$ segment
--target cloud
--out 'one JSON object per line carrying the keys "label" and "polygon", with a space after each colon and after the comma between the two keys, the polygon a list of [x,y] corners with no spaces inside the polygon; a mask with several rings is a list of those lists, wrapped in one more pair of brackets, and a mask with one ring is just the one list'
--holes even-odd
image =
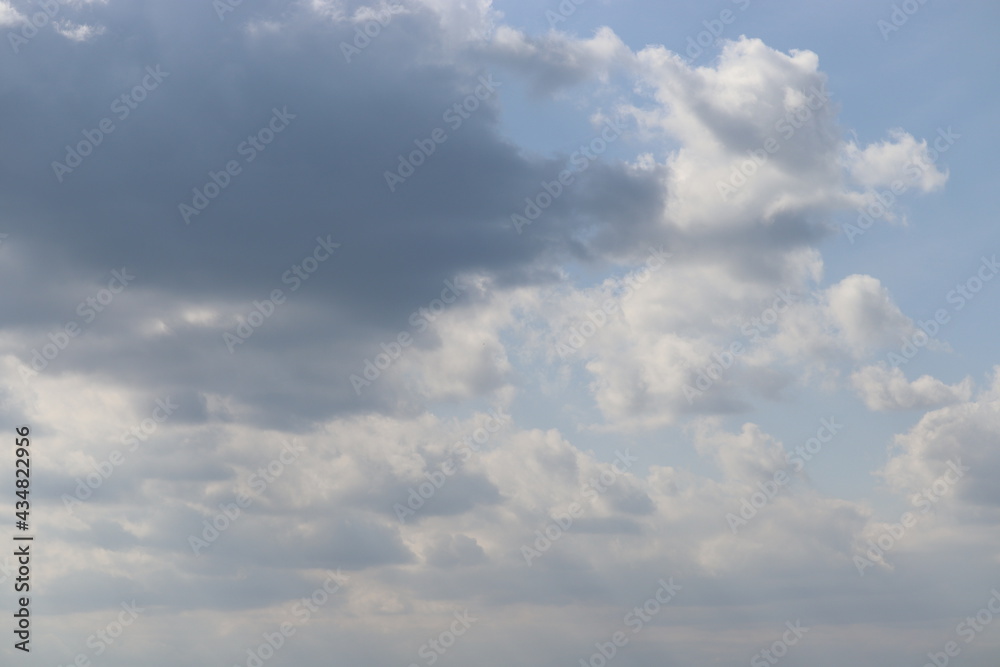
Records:
{"label": "cloud", "polygon": [[762,432],[759,426],[750,423],[744,424],[739,434],[730,434],[721,431],[718,426],[702,423],[696,436],[697,445],[700,453],[704,456],[710,456],[727,480],[747,482],[772,476],[775,471],[785,467],[784,449],[775,439]]}
{"label": "cloud", "polygon": [[[998,427],[997,407],[1000,400],[1000,371],[994,367],[990,385],[981,390],[975,397],[969,397],[965,385],[950,389],[956,399],[950,404],[927,413],[907,432],[896,436],[891,456],[882,473],[890,487],[902,493],[916,493],[930,486],[943,474],[949,470],[949,462],[959,463],[969,468],[960,482],[953,486],[953,494],[964,506],[994,508],[1000,501],[1000,496],[991,482],[1000,468],[1000,458],[997,454],[992,434]],[[972,518],[960,512],[963,523]]]}
{"label": "cloud", "polygon": [[907,183],[907,187],[914,185],[926,193],[943,187],[948,178],[948,173],[939,171],[934,162],[926,140],[918,141],[910,134],[898,128],[890,131],[890,139],[861,148],[852,142],[845,145],[845,156],[852,177],[854,181],[868,188],[886,187],[897,181]]}
{"label": "cloud", "polygon": [[601,82],[607,83],[615,70],[627,70],[633,67],[634,56],[617,35],[608,27],[602,27],[589,39],[581,40],[554,30],[542,36],[534,37],[507,26],[499,26],[488,44],[483,47],[485,54],[492,60],[512,68],[530,80],[534,92],[550,94],[581,83]]}
{"label": "cloud", "polygon": [[874,366],[867,366],[855,372],[851,378],[854,387],[870,410],[889,410],[922,409],[934,408],[970,400],[972,392],[972,379],[967,378],[957,385],[948,385],[930,375],[924,375],[911,382],[907,381],[903,372],[899,367],[889,368],[884,363]]}
{"label": "cloud", "polygon": [[914,324],[892,302],[889,292],[872,276],[851,275],[827,291],[827,312],[829,317],[842,334],[846,344],[858,354],[894,343],[914,331]]}
{"label": "cloud", "polygon": [[75,24],[69,21],[63,21],[55,22],[54,27],[59,34],[73,41],[84,42],[102,34],[105,29],[103,26],[96,26],[85,24]]}
{"label": "cloud", "polygon": [[[31,288],[0,293],[0,413],[8,424],[31,423],[44,447],[33,483],[51,588],[45,660],[69,662],[62,649],[107,623],[120,601],[135,598],[155,609],[156,620],[138,624],[108,664],[176,664],[179,655],[149,656],[148,648],[185,636],[181,662],[240,661],[328,571],[343,568],[352,579],[287,647],[280,659],[308,665],[336,650],[345,664],[406,664],[465,607],[484,618],[447,659],[542,666],[578,657],[670,576],[685,588],[634,647],[636,660],[720,665],[754,654],[807,599],[826,632],[806,661],[854,646],[867,655],[920,640],[936,610],[925,602],[949,586],[924,574],[938,564],[934,543],[955,509],[992,510],[994,502],[996,385],[974,396],[971,379],[953,385],[872,364],[875,355],[916,330],[876,275],[838,274],[823,262],[830,219],[869,200],[913,163],[922,169],[921,192],[944,185],[925,142],[896,129],[874,145],[843,141],[836,92],[813,51],[780,51],[755,38],[725,41],[712,64],[695,68],[661,45],[633,50],[609,27],[583,39],[556,31],[536,36],[506,24],[491,3],[428,0],[400,5],[324,0],[292,3],[275,0],[217,15],[210,5],[85,2],[15,58],[0,61],[10,104],[0,145],[0,193],[5,203],[0,280]],[[932,409],[899,438],[882,475],[899,498],[922,491],[956,456],[975,468],[901,553],[912,560],[881,588],[860,582],[851,562],[859,544],[886,525],[883,506],[826,492],[801,470],[734,534],[729,519],[811,440],[782,439],[761,419],[739,413],[795,397],[799,387],[844,388],[849,377],[870,409]],[[610,123],[621,131],[597,156],[547,154],[511,138],[508,111],[525,85],[545,104],[568,97],[593,134],[579,138],[588,150]],[[519,234],[511,218],[544,191],[551,203]],[[993,563],[992,538],[972,539],[978,573]],[[157,402],[168,397],[180,407],[146,431]],[[372,20],[380,27],[348,60],[344,50]],[[135,273],[125,290],[110,292],[112,270]],[[323,238],[340,246],[324,261],[314,253]],[[574,180],[557,195],[549,190],[565,168]],[[0,22],[18,18],[11,5],[0,3]],[[408,173],[391,191],[385,173]],[[201,554],[191,550],[192,535],[208,542]],[[76,153],[70,173],[52,170]],[[181,203],[200,211],[185,224]],[[529,566],[524,545],[542,550]]]}
{"label": "cloud", "polygon": [[7,0],[2,0],[0,3],[0,26],[13,26],[24,22],[27,19]]}
{"label": "cloud", "polygon": [[475,540],[464,535],[441,536],[432,551],[427,554],[427,562],[432,566],[445,568],[450,567],[475,565],[484,561],[485,553]]}

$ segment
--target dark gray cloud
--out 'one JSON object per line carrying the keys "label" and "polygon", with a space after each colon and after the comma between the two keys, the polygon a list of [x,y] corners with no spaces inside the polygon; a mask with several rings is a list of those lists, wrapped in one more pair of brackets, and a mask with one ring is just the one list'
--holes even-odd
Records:
{"label": "dark gray cloud", "polygon": [[[358,398],[345,379],[378,350],[371,342],[407,329],[406,315],[435,297],[443,281],[465,271],[493,275],[503,287],[551,280],[551,263],[594,255],[573,238],[579,229],[623,219],[648,228],[658,194],[645,182],[611,165],[600,166],[545,213],[545,230],[534,236],[513,233],[509,216],[566,164],[527,158],[499,133],[498,100],[504,86],[479,58],[442,60],[447,40],[432,11],[418,7],[395,17],[379,38],[348,64],[339,44],[354,38],[353,24],[319,19],[303,5],[276,2],[237,9],[220,22],[212,11],[183,4],[157,8],[138,1],[89,6],[87,16],[107,29],[104,37],[82,45],[45,32],[0,67],[7,111],[0,149],[0,191],[6,203],[6,230],[19,259],[10,279],[31,280],[39,289],[3,299],[15,328],[46,344],[46,334],[76,317],[75,308],[113,268],[128,267],[136,276],[125,297],[110,306],[54,364],[48,373],[79,372],[113,377],[149,394],[207,392],[235,397],[254,411],[256,421],[303,426],[328,414],[361,408],[404,410],[413,397],[385,393],[385,386]],[[233,356],[219,342],[222,330],[170,322],[169,337],[118,336],[140,318],[162,317],[165,302],[181,309],[204,305],[242,316],[276,287],[288,294],[289,304]],[[390,193],[384,175],[440,127],[448,137],[407,180]],[[342,244],[292,295],[286,272],[311,253],[319,237]],[[177,207],[196,203],[195,189],[214,192],[211,173],[226,186],[187,225]],[[67,148],[84,150],[100,140],[71,172],[54,173],[52,162],[67,163]],[[268,126],[283,128],[267,146],[246,141]],[[444,114],[471,97],[478,106],[473,112]],[[239,163],[239,175],[224,174],[231,160]],[[29,362],[30,349],[15,353]],[[115,128],[105,135],[103,118]],[[481,81],[499,84],[491,92]]]}

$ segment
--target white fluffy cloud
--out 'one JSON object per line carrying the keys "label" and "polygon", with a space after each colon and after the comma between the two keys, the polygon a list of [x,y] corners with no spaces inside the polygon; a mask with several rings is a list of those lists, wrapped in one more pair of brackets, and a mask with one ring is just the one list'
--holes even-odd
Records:
{"label": "white fluffy cloud", "polygon": [[895,182],[903,182],[907,188],[915,186],[926,192],[938,189],[944,185],[947,180],[947,173],[940,171],[936,166],[926,140],[918,141],[910,134],[900,129],[896,129],[890,132],[890,140],[885,140],[862,148],[852,142],[845,145],[845,157],[853,180],[862,186],[874,188],[891,186]]}
{"label": "white fluffy cloud", "polygon": [[882,473],[892,488],[905,493],[915,493],[927,487],[949,470],[949,462],[959,462],[969,468],[961,482],[954,486],[953,492],[965,505],[995,507],[1000,501],[994,482],[997,473],[1000,469],[1000,455],[995,445],[995,436],[1000,430],[1000,370],[994,368],[991,384],[973,397],[969,397],[967,387],[952,388],[955,399],[950,404],[927,413],[907,433],[896,436],[891,456]]}
{"label": "white fluffy cloud", "polygon": [[0,1],[0,26],[12,26],[17,25],[23,22],[25,18],[8,0]]}
{"label": "white fluffy cloud", "polygon": [[924,375],[911,382],[907,380],[902,370],[898,367],[890,368],[885,363],[864,367],[854,373],[851,379],[856,390],[869,408],[873,410],[928,409],[965,401],[971,397],[972,389],[972,379],[967,378],[957,385],[949,385],[929,375]]}
{"label": "white fluffy cloud", "polygon": [[[995,566],[995,539],[968,537],[959,527],[995,520],[999,380],[974,397],[971,379],[952,385],[878,365],[876,356],[917,331],[877,275],[831,273],[823,258],[832,219],[917,169],[916,190],[935,191],[947,181],[924,142],[899,129],[872,145],[844,141],[836,91],[811,50],[778,51],[757,38],[723,42],[718,59],[696,68],[661,45],[633,50],[609,27],[582,38],[554,31],[537,36],[505,23],[489,1],[422,0],[399,8],[351,63],[338,46],[392,3],[276,2],[236,6],[218,23],[212,9],[168,5],[142,19],[142,61],[109,38],[140,28],[126,3],[77,2],[59,37],[3,67],[17,102],[0,153],[0,193],[9,201],[0,269],[5,284],[33,286],[30,300],[4,291],[0,335],[1,408],[5,423],[34,425],[38,532],[46,538],[37,565],[47,578],[39,640],[45,661],[65,664],[122,601],[135,599],[152,610],[109,654],[107,665],[246,663],[246,651],[337,568],[349,578],[271,664],[312,664],[335,657],[350,665],[408,664],[465,609],[479,619],[446,658],[458,664],[574,664],[667,578],[684,586],[619,664],[737,664],[772,643],[788,618],[816,625],[794,664],[872,663],[871,656],[924,640],[926,624],[941,614],[918,604],[948,588],[925,576],[945,562],[934,540],[964,538],[977,573]],[[748,411],[806,390],[841,391],[852,385],[870,410],[932,409],[896,441],[882,474],[896,503],[924,491],[957,461],[971,468],[897,548],[861,579],[852,560],[896,520],[882,503],[820,490],[821,459],[794,458],[817,446],[840,464],[870,441],[792,416],[784,440]],[[504,135],[505,92],[481,102],[394,193],[383,179],[493,69],[539,94],[533,105],[570,96],[584,121],[622,123],[621,159],[598,155],[521,235],[507,224],[527,196],[567,168],[565,156],[540,156]],[[24,177],[23,154],[44,166],[130,86],[151,60],[161,59],[170,77],[61,185]],[[219,169],[274,106],[288,104],[296,120],[188,227],[178,221],[176,205]],[[135,262],[136,281],[33,377],[20,378],[36,351],[56,345],[65,324],[123,262]],[[233,350],[222,337],[249,318],[323,233],[343,245]],[[456,275],[469,287],[452,303],[433,301]],[[372,359],[377,372],[359,392],[351,381]],[[180,636],[191,640],[172,653],[149,654]],[[0,23],[20,21],[10,3],[0,3]],[[158,400],[179,406],[161,421]],[[209,541],[195,554],[191,536]]]}
{"label": "white fluffy cloud", "polygon": [[893,303],[887,290],[872,276],[851,275],[827,291],[827,311],[829,318],[841,333],[847,345],[859,354],[894,343],[914,331],[914,325]]}

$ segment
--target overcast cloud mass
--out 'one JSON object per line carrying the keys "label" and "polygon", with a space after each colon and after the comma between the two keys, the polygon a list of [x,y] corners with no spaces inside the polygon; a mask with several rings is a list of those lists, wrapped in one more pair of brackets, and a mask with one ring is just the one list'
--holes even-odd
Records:
{"label": "overcast cloud mass", "polygon": [[[996,343],[1000,289],[994,186],[998,7],[989,2],[818,3],[460,0],[0,0],[0,418],[8,438],[0,485],[10,511],[3,539],[31,534],[31,593],[16,592],[19,542],[9,541],[0,562],[4,665],[478,667],[711,665],[995,667],[1000,650],[1000,363]],[[15,428],[30,428],[30,530],[15,528]],[[17,649],[15,611],[30,596],[30,654]]]}

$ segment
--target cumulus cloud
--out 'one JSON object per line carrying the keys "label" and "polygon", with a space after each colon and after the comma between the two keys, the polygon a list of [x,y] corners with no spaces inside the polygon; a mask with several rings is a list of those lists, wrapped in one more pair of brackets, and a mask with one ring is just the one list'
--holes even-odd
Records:
{"label": "cumulus cloud", "polygon": [[870,410],[929,409],[969,400],[972,392],[972,379],[967,378],[957,385],[948,385],[940,380],[929,375],[924,375],[911,382],[907,380],[902,370],[898,367],[890,368],[883,363],[878,365],[864,367],[853,374],[851,380],[858,394]]}
{"label": "cumulus cloud", "polygon": [[999,498],[992,482],[1000,466],[1000,459],[993,444],[993,437],[998,425],[997,408],[1000,402],[998,369],[994,368],[990,385],[984,388],[973,398],[965,387],[952,389],[956,398],[951,404],[928,412],[908,432],[896,436],[889,460],[881,473],[891,487],[902,492],[915,493],[929,486],[949,469],[949,463],[960,463],[968,468],[959,484],[954,485],[953,492],[965,505],[995,507]]}
{"label": "cumulus cloud", "polygon": [[7,0],[2,1],[4,2],[0,2],[0,26],[13,26],[21,23],[25,21],[25,17]]}
{"label": "cumulus cloud", "polygon": [[[29,423],[43,446],[32,488],[46,548],[38,563],[50,580],[42,657],[55,664],[133,597],[154,611],[117,647],[107,665],[236,662],[334,570],[349,577],[273,664],[311,664],[335,651],[345,664],[407,664],[465,608],[482,619],[447,658],[489,665],[566,663],[670,576],[685,586],[627,660],[702,664],[742,660],[772,640],[774,627],[747,621],[747,609],[781,621],[799,615],[803,590],[828,628],[810,658],[849,644],[869,656],[885,638],[856,632],[856,623],[875,623],[903,647],[923,632],[921,568],[879,590],[861,586],[851,558],[886,522],[869,501],[825,491],[789,462],[797,447],[853,447],[850,434],[820,443],[811,424],[793,441],[746,411],[792,399],[798,388],[842,389],[847,377],[870,410],[932,409],[898,440],[882,475],[900,498],[930,486],[955,457],[975,467],[949,498],[991,510],[996,385],[974,396],[971,379],[952,385],[873,364],[873,357],[916,330],[877,275],[832,271],[823,260],[830,218],[861,205],[916,164],[924,193],[946,183],[925,142],[899,129],[871,145],[848,142],[837,116],[839,102],[816,52],[778,50],[753,37],[722,42],[718,59],[696,68],[662,45],[633,49],[609,26],[583,37],[553,31],[538,35],[507,24],[488,0],[366,4],[352,0],[232,4],[222,20],[211,6],[76,1],[23,52],[0,63],[10,103],[0,141],[0,193],[4,202],[0,279],[19,288],[0,292],[0,413],[8,426]],[[620,130],[613,150],[550,155],[510,138],[504,114],[525,85],[541,104],[568,97],[595,133],[580,140],[588,151],[609,122]],[[735,532],[730,518],[781,471],[789,480]],[[939,524],[902,552],[923,568],[935,564],[929,545]],[[16,27],[25,6],[0,1],[0,24]],[[523,230],[511,223],[529,198],[540,211]],[[147,655],[180,635],[192,638],[178,653]],[[113,271],[136,276],[118,291]],[[553,195],[564,169],[572,180]],[[682,627],[683,641],[659,631]]]}
{"label": "cumulus cloud", "polygon": [[917,187],[925,192],[941,188],[947,180],[948,174],[937,169],[926,140],[918,141],[910,134],[898,128],[890,131],[890,139],[869,145],[863,148],[852,142],[845,145],[845,156],[853,180],[859,184],[869,188],[890,186],[895,182],[905,183],[907,187]]}
{"label": "cumulus cloud", "polygon": [[553,31],[539,37],[530,36],[518,30],[505,26],[500,26],[484,49],[489,57],[520,72],[531,80],[535,91],[550,93],[575,84],[598,81],[607,83],[614,70],[631,68],[634,58],[632,52],[610,28],[602,27],[589,39],[581,40],[559,32]]}
{"label": "cumulus cloud", "polygon": [[872,276],[851,275],[827,291],[827,311],[831,320],[841,332],[848,346],[860,352],[895,342],[913,331],[913,323],[893,304],[888,291]]}

